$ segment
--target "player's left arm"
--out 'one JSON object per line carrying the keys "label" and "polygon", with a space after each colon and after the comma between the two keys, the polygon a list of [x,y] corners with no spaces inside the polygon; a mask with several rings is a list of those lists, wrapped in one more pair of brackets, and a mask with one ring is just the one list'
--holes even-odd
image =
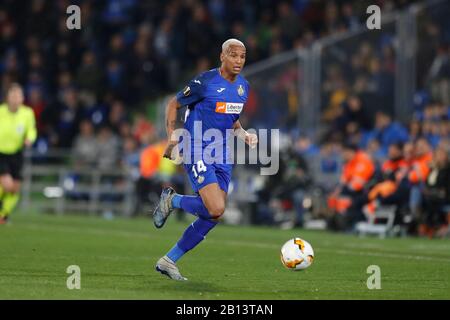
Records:
{"label": "player's left arm", "polygon": [[32,110],[29,114],[27,121],[26,130],[25,140],[24,142],[25,146],[30,147],[32,146],[35,141],[37,137],[37,133],[36,124],[34,113]]}
{"label": "player's left arm", "polygon": [[252,148],[256,147],[256,145],[258,142],[258,138],[256,134],[250,133],[243,129],[241,124],[239,120],[236,120],[233,125],[234,135],[241,139],[246,143]]}

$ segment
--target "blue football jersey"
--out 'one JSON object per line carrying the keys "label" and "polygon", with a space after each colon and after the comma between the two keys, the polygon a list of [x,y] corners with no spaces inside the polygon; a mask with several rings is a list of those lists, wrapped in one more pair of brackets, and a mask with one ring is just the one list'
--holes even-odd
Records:
{"label": "blue football jersey", "polygon": [[[199,150],[194,150],[194,144],[197,140],[197,145],[201,145],[203,150],[206,146],[223,147],[225,160],[230,152],[226,148],[226,142],[230,134],[230,130],[239,117],[247,100],[249,89],[249,83],[239,74],[233,83],[222,77],[218,68],[216,68],[202,73],[190,81],[188,85],[181,91],[177,93],[177,100],[183,106],[188,106],[185,116],[184,128],[189,131],[191,138],[191,151],[198,154]],[[220,130],[223,139],[216,141],[203,133],[210,129]],[[214,131],[209,131],[215,136]],[[201,123],[201,132],[199,125]]]}

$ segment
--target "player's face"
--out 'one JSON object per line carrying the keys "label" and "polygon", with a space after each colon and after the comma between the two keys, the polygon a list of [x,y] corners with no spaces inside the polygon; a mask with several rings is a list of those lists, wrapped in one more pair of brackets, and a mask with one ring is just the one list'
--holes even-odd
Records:
{"label": "player's face", "polygon": [[223,53],[221,58],[224,69],[229,73],[235,75],[239,74],[242,70],[244,66],[246,57],[246,48],[238,45],[233,45],[228,48],[227,52]]}
{"label": "player's face", "polygon": [[7,96],[7,100],[9,107],[15,109],[16,111],[19,106],[19,105],[23,104],[24,100],[24,96],[22,90],[18,88],[14,88],[9,91]]}

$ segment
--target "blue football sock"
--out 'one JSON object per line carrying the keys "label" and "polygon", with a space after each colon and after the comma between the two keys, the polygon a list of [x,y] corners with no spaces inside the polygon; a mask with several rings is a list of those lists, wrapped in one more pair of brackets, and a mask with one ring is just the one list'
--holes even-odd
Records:
{"label": "blue football sock", "polygon": [[183,197],[183,195],[175,194],[173,198],[172,199],[172,206],[175,208],[177,208],[181,209],[180,202],[181,204],[181,200]]}
{"label": "blue football sock", "polygon": [[204,219],[212,219],[212,218],[202,200],[200,196],[175,195],[172,200],[172,206],[176,208],[180,208],[186,212]]}
{"label": "blue football sock", "polygon": [[180,239],[177,243],[167,254],[167,255],[172,261],[176,262],[187,252],[192,249],[200,243],[205,237],[211,229],[217,225],[216,221],[201,219],[203,218],[199,218],[187,228]]}
{"label": "blue football sock", "polygon": [[172,248],[166,255],[174,262],[178,261],[183,255],[186,252],[179,248],[177,244],[175,244]]}

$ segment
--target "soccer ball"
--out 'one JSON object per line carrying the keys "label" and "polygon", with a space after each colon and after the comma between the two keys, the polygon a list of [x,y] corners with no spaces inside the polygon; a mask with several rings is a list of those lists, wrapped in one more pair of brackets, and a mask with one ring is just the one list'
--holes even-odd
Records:
{"label": "soccer ball", "polygon": [[284,244],[281,249],[281,254],[280,256],[282,264],[287,268],[294,271],[301,270],[308,268],[312,264],[314,257],[314,252],[312,246],[306,241],[300,238],[291,239]]}

